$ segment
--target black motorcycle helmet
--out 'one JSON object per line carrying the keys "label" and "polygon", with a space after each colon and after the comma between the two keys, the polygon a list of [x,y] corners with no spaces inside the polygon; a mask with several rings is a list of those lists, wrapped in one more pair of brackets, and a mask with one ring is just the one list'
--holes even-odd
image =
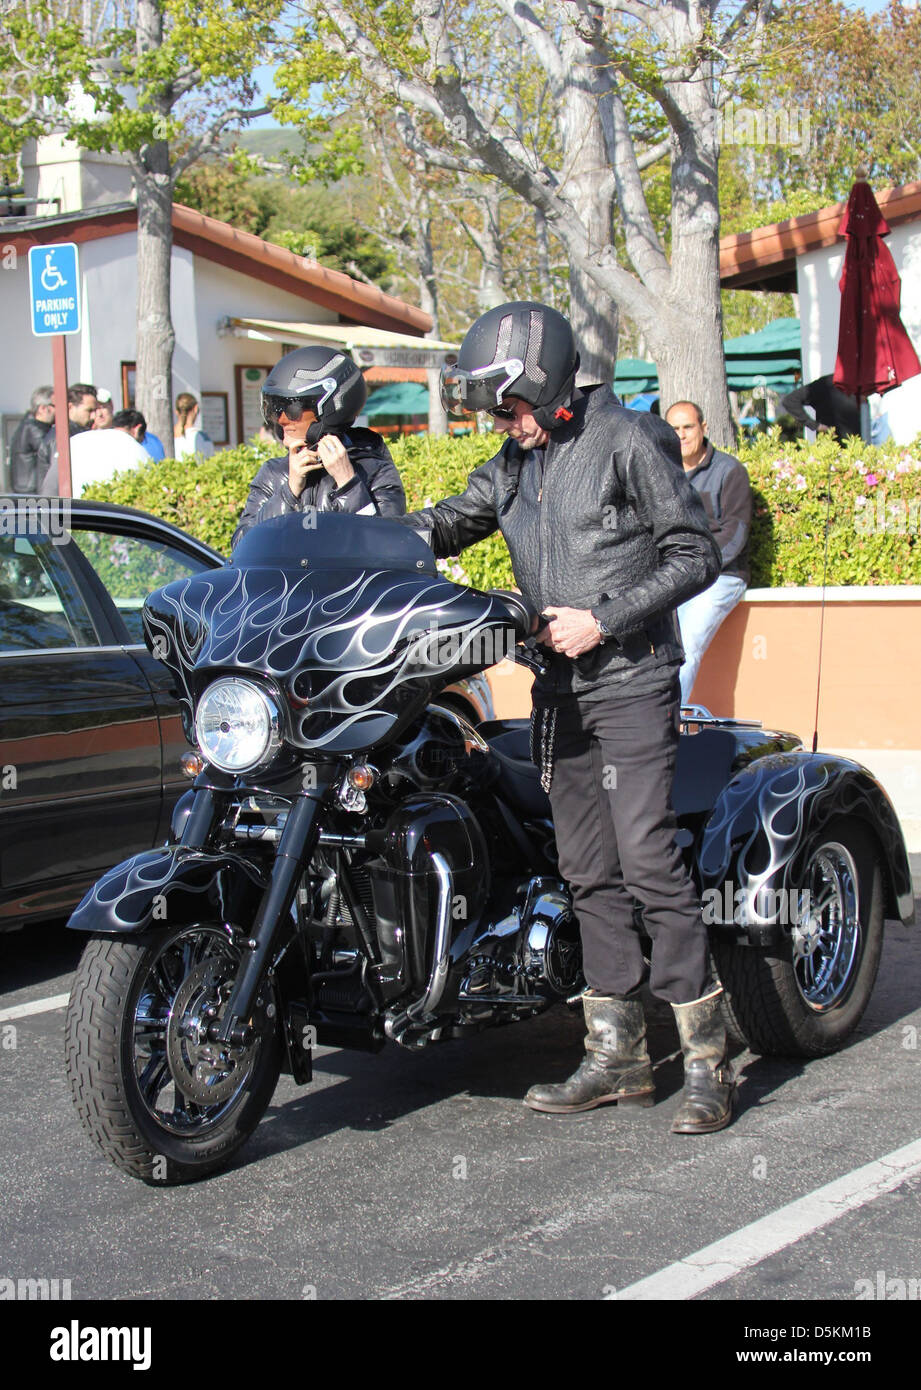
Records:
{"label": "black motorcycle helmet", "polygon": [[483,411],[503,410],[502,400],[510,395],[528,402],[538,426],[549,431],[570,417],[569,411],[579,359],[569,321],[554,309],[534,301],[515,301],[493,308],[479,318],[468,331],[461,346],[456,365],[441,368],[441,399],[448,413],[456,417]]}
{"label": "black motorcycle helmet", "polygon": [[322,346],[306,346],[287,353],[273,368],[262,386],[262,413],[266,425],[281,442],[284,428],[277,422],[283,412],[293,422],[300,420],[307,409],[316,416],[316,423],[311,425],[306,442],[313,447],[323,434],[335,433],[352,423],[363,408],[367,398],[367,385],[361,372],[349,355],[338,349]]}

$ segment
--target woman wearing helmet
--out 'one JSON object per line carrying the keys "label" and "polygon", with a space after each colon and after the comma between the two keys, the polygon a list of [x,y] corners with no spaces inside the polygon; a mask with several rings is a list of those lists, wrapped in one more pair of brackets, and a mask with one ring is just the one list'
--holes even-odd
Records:
{"label": "woman wearing helmet", "polygon": [[405,513],[405,492],[390,454],[379,434],[353,424],[365,404],[367,389],[362,373],[348,355],[334,348],[312,346],[299,348],[283,357],[271,371],[262,388],[263,417],[269,430],[285,445],[286,455],[270,459],[255,476],[232,542],[234,546],[250,527],[268,518],[312,507],[322,511],[342,511],[365,515],[400,516]]}
{"label": "woman wearing helmet", "polygon": [[719,573],[719,557],[702,504],[682,471],[676,436],[662,420],[622,408],[608,384],[575,387],[578,358],[569,321],[548,306],[526,301],[504,304],[485,313],[466,334],[455,365],[442,370],[443,397],[450,413],[488,412],[505,440],[496,455],[471,473],[465,492],[404,518],[428,538],[437,556],[448,557],[500,528],[508,545],[517,584],[547,623],[537,638],[550,649],[546,671],[534,681],[533,748],[552,807],[561,872],[571,886],[582,939],[585,976],[586,1056],[575,1074],[563,1083],[532,1086],[524,1100],[531,1108],[556,1113],[583,1111],[608,1102],[653,1104],[654,1081],[639,990],[647,975],[633,908],[640,903],[653,944],[648,988],[673,1006],[685,1060],[685,1092],[671,1128],[680,1133],[710,1132],[729,1124],[734,1086],[720,1011],[720,987],[710,984],[707,939],[698,896],[675,840],[676,822],[671,797],[678,735],[680,644],[675,605],[706,588]]}

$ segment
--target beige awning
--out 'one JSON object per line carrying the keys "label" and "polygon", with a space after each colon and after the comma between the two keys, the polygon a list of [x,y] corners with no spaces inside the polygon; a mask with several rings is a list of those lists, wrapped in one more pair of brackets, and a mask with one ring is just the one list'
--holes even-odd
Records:
{"label": "beige awning", "polygon": [[382,365],[411,368],[426,367],[440,368],[448,357],[455,357],[459,346],[450,343],[358,325],[338,324],[315,324],[298,321],[281,321],[252,318],[229,317],[225,322],[227,331],[235,335],[258,340],[297,344],[330,344],[348,351],[360,366]]}

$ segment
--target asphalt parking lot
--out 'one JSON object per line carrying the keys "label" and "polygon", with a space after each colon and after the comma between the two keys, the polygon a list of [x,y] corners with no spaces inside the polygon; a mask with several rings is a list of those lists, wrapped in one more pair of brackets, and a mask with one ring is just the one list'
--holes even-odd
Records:
{"label": "asphalt parking lot", "polygon": [[741,1098],[734,1126],[713,1136],[672,1136],[669,1129],[682,1079],[670,1010],[652,1003],[650,1036],[659,1098],[654,1109],[620,1112],[611,1107],[566,1117],[535,1114],[520,1103],[529,1084],[566,1075],[581,1054],[581,1017],[561,1008],[539,1019],[412,1055],[390,1045],[377,1056],[321,1048],[312,1086],[300,1089],[283,1076],[266,1118],[230,1170],[192,1186],[156,1189],[124,1176],[97,1154],[79,1127],[63,1071],[61,1006],[82,943],[58,927],[3,938],[0,1007],[0,1252],[0,1279],[59,1280],[72,1300],[561,1300],[834,1301],[837,1322],[856,1317],[865,1301],[916,1301],[921,1295],[921,930],[889,923],[878,985],[856,1036],[843,1053],[810,1062],[737,1055]]}

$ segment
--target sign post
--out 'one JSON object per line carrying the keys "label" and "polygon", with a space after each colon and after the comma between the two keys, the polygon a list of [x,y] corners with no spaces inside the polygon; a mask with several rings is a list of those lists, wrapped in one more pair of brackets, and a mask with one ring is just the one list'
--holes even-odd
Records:
{"label": "sign post", "polygon": [[58,494],[64,498],[72,495],[67,392],[66,336],[80,331],[80,296],[77,247],[74,243],[60,243],[29,248],[29,271],[33,335],[40,337],[52,337],[55,425],[58,453]]}

